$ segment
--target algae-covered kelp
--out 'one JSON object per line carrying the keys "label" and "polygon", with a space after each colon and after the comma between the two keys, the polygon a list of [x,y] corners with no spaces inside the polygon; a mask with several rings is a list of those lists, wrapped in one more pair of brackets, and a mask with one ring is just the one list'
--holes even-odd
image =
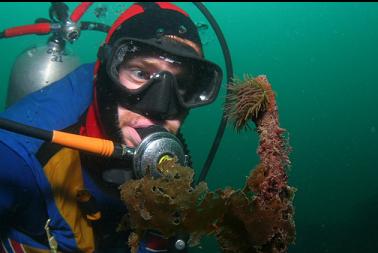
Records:
{"label": "algae-covered kelp", "polygon": [[231,87],[226,106],[227,117],[232,120],[237,130],[244,129],[251,119],[255,123],[260,138],[258,152],[261,162],[250,174],[243,189],[237,190],[229,188],[212,192],[208,191],[207,185],[203,182],[193,188],[193,173],[192,169],[180,166],[172,160],[161,163],[158,168],[163,172],[162,177],[156,178],[148,175],[141,179],[127,182],[121,188],[122,199],[129,208],[129,214],[125,218],[124,224],[136,232],[129,237],[130,244],[136,252],[139,240],[145,230],[152,230],[159,231],[164,237],[169,237],[181,232],[189,234],[189,242],[191,246],[198,244],[201,237],[207,234],[215,234],[223,252],[286,252],[289,244],[295,240],[295,231],[292,202],[294,195],[294,188],[288,186],[286,170],[290,163],[288,156],[289,147],[283,135],[285,130],[279,127],[277,107],[274,94],[269,83],[265,77],[261,76],[257,78],[246,77],[244,81],[238,81]]}

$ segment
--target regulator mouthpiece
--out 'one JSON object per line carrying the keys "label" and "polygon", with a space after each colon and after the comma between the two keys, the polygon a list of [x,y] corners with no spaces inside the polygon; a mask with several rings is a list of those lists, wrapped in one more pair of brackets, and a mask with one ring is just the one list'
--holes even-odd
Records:
{"label": "regulator mouthpiece", "polygon": [[147,136],[140,144],[135,150],[133,156],[133,167],[134,173],[137,178],[141,178],[149,173],[154,177],[158,177],[162,175],[163,171],[160,171],[158,167],[161,162],[168,160],[177,159],[177,162],[184,166],[186,165],[186,156],[184,152],[183,146],[179,140],[176,136],[168,132],[156,132]]}

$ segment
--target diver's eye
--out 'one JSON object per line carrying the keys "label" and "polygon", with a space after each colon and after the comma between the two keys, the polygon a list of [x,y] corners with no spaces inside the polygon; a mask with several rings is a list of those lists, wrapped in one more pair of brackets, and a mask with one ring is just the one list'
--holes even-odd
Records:
{"label": "diver's eye", "polygon": [[148,81],[150,79],[151,75],[149,72],[145,71],[142,70],[137,68],[132,68],[134,69],[130,69],[129,72],[132,77],[133,78],[139,81]]}

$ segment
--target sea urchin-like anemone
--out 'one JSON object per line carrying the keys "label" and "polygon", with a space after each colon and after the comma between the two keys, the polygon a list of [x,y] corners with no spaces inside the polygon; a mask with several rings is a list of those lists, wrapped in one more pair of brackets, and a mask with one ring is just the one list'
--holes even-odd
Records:
{"label": "sea urchin-like anemone", "polygon": [[256,118],[257,119],[262,111],[265,111],[268,105],[268,100],[270,96],[273,91],[267,88],[262,81],[258,78],[254,78],[248,75],[245,75],[243,80],[235,79],[229,86],[229,93],[227,97],[225,107],[226,117],[233,122],[236,129],[238,131],[248,127],[249,120],[252,119],[254,122]]}

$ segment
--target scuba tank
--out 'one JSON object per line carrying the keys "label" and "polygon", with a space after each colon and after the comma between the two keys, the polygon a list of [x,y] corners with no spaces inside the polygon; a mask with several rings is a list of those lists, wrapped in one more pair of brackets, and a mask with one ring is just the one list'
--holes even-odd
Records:
{"label": "scuba tank", "polygon": [[47,45],[38,47],[34,46],[27,49],[18,56],[12,68],[8,89],[6,106],[10,106],[26,95],[38,90],[52,83],[53,82],[62,78],[67,74],[72,71],[80,65],[80,61],[79,57],[66,49],[62,40],[52,38],[48,41]]}
{"label": "scuba tank", "polygon": [[79,38],[81,30],[95,30],[105,32],[109,31],[109,26],[100,23],[92,22],[78,22],[81,17],[86,11],[92,3],[81,3],[74,11],[70,17],[68,13],[68,6],[61,2],[52,2],[49,11],[50,19],[38,18],[33,25],[20,26],[7,29],[0,33],[0,38],[8,38],[23,35],[32,34],[36,34],[40,35],[52,33],[46,44],[42,46],[33,46],[23,51],[17,58],[11,71],[9,82],[6,105],[7,107],[13,104],[26,95],[38,90],[62,78],[80,65],[80,58],[66,47],[66,41],[71,43]]}

